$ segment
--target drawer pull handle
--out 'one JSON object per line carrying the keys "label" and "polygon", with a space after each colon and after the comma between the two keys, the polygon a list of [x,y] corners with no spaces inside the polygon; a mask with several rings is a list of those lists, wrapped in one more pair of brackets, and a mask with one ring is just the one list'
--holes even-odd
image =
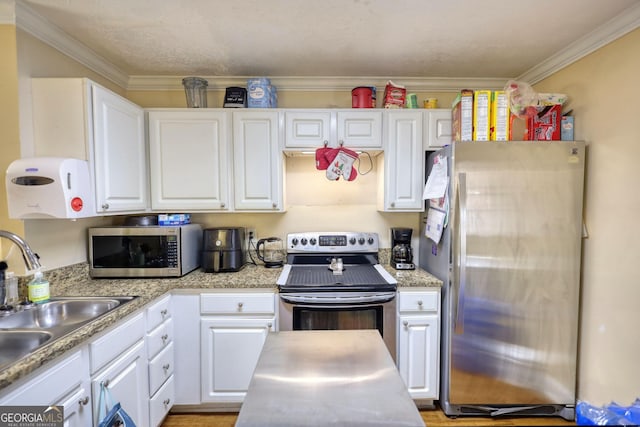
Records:
{"label": "drawer pull handle", "polygon": [[167,309],[163,309],[160,313],[163,318],[168,314],[168,310]]}
{"label": "drawer pull handle", "polygon": [[79,405],[83,406],[87,405],[89,401],[89,397],[87,396],[85,396],[85,397],[79,400],[78,403]]}
{"label": "drawer pull handle", "polygon": [[170,399],[168,398],[163,401],[164,406],[168,406],[170,403]]}
{"label": "drawer pull handle", "polygon": [[169,370],[170,366],[170,364],[166,363],[168,364],[163,365],[163,367],[162,367],[165,372]]}

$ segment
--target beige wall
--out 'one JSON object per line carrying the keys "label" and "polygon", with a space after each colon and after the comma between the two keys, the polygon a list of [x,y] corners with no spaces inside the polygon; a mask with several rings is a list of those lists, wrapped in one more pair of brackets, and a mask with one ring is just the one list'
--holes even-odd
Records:
{"label": "beige wall", "polygon": [[567,93],[570,101],[567,108],[574,110],[576,139],[588,142],[584,217],[589,234],[583,245],[583,275],[579,386],[579,398],[597,404],[605,404],[613,400],[623,404],[629,404],[640,395],[640,338],[638,314],[640,310],[640,282],[637,263],[640,255],[640,228],[637,215],[640,210],[640,168],[637,163],[640,158],[640,86],[638,78],[640,72],[640,29],[631,33],[548,78],[536,86],[536,91]]}
{"label": "beige wall", "polygon": [[[17,59],[16,44],[16,31],[14,25],[0,24],[0,50],[2,54],[0,60],[0,170],[5,171],[11,162],[20,157],[19,120],[18,109]],[[7,205],[6,192],[3,184],[0,193],[0,229],[7,230],[22,236],[24,232],[22,221],[10,220],[7,215]],[[0,259],[5,260],[11,266],[22,262],[20,254],[9,241],[0,238]]]}

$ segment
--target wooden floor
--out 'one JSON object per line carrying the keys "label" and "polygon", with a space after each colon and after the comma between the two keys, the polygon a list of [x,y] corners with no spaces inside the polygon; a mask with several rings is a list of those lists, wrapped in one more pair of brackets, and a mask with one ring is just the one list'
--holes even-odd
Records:
{"label": "wooden floor", "polygon": [[[523,417],[501,418],[495,419],[487,417],[460,417],[456,419],[448,418],[438,409],[431,410],[422,410],[420,413],[427,427],[477,426],[475,427],[490,426],[573,426],[577,424],[558,417]],[[162,427],[234,427],[237,417],[237,413],[210,413],[208,414],[169,414],[162,425]]]}

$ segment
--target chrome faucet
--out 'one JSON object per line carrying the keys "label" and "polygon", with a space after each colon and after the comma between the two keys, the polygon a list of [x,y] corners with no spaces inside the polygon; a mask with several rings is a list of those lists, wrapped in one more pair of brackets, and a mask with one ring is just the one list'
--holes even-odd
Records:
{"label": "chrome faucet", "polygon": [[39,261],[39,257],[29,246],[22,238],[15,234],[11,232],[4,230],[0,230],[0,237],[4,237],[10,240],[17,245],[20,249],[26,266],[28,270],[32,271],[41,268],[41,265]]}

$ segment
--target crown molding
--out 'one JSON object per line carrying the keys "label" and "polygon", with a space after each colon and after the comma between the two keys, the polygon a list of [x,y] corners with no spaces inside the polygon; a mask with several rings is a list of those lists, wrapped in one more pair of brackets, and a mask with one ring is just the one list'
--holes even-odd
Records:
{"label": "crown molding", "polygon": [[97,53],[69,35],[58,27],[51,23],[22,2],[18,1],[15,3],[16,9],[16,26],[75,60],[95,72],[125,89],[127,87],[129,76]]}
{"label": "crown molding", "polygon": [[565,48],[524,73],[516,79],[534,84],[539,82],[553,74],[617,39],[634,30],[640,26],[640,3],[638,3],[594,30],[585,36],[570,44]]}
{"label": "crown molding", "polygon": [[[320,76],[271,76],[269,81],[280,91],[327,91],[350,90],[358,86],[369,86],[384,87],[389,79],[388,77],[360,77],[340,76],[336,77]],[[508,78],[431,78],[409,77],[392,77],[393,82],[408,87],[412,91],[423,91],[456,92],[463,88],[473,88],[502,89]],[[166,90],[183,90],[182,77],[174,76],[130,76],[127,89],[143,91]],[[232,86],[246,86],[247,80],[256,76],[200,76],[208,81],[208,87],[213,90],[226,88]]]}
{"label": "crown molding", "polygon": [[[0,0],[0,23],[4,22],[11,23],[15,20],[15,25],[109,80],[127,90],[149,91],[154,90],[183,90],[181,82],[182,76],[155,76],[136,75],[130,76],[98,54],[48,21],[22,2],[10,0]],[[633,30],[640,27],[640,2],[542,62],[516,78],[534,84]],[[281,91],[317,91],[348,90],[358,86],[369,86],[384,87],[389,77],[273,76],[270,81]],[[412,91],[437,91],[442,92],[457,91],[463,88],[475,88],[498,89],[503,88],[508,78],[449,78],[393,77],[393,82],[410,87]],[[207,79],[212,89],[219,89],[231,86],[244,86],[247,79],[254,76],[201,76]]]}

